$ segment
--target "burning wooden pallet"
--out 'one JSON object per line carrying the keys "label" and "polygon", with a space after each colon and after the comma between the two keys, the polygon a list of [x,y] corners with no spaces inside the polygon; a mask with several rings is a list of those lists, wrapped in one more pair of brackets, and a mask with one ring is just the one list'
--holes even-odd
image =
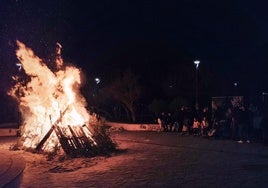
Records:
{"label": "burning wooden pallet", "polygon": [[[69,125],[66,127],[62,127],[58,125],[60,122],[64,113],[67,111],[65,110],[61,115],[59,119],[54,123],[44,137],[39,143],[36,148],[37,152],[41,151],[46,141],[48,140],[54,130],[62,148],[67,155],[73,156],[77,156],[81,155],[86,156],[91,156],[95,154],[96,154],[96,148],[97,144],[94,140],[90,131],[86,125],[80,126],[76,126],[76,128],[72,127]],[[65,133],[68,131],[68,134]]]}
{"label": "burning wooden pallet", "polygon": [[[114,145],[104,132],[99,133],[94,130],[100,128],[93,125],[93,134],[89,131],[88,127],[83,125],[89,122],[99,124],[94,121],[94,117],[89,114],[86,105],[86,100],[80,92],[81,84],[81,70],[73,66],[64,66],[61,56],[61,45],[57,43],[55,65],[58,69],[52,70],[47,66],[45,61],[36,56],[32,50],[19,41],[17,41],[18,48],[16,54],[19,61],[18,65],[20,70],[23,69],[26,75],[17,75],[12,77],[16,83],[8,93],[11,96],[18,102],[20,111],[23,118],[22,127],[22,137],[21,142],[16,145],[17,149],[21,146],[25,150],[37,152],[41,151],[45,153],[55,153],[60,145],[65,152],[69,155],[75,156],[80,155],[89,156],[102,154],[114,148]],[[58,116],[58,111],[63,110],[67,105],[66,109],[60,113],[60,117],[55,122],[50,120]],[[47,115],[52,114],[55,116],[49,120]],[[52,125],[48,131],[47,125]],[[39,137],[46,133],[43,138]]]}
{"label": "burning wooden pallet", "polygon": [[55,134],[56,132],[57,138],[58,138],[62,148],[67,155],[74,156],[82,155],[86,156],[90,156],[95,154],[96,142],[86,134],[84,129],[88,129],[86,125],[79,127],[80,131],[78,132],[73,130],[72,126],[67,126],[70,131],[72,135],[68,135],[68,136],[63,132],[65,132],[61,127],[57,125],[53,125],[51,128],[37,146],[36,149],[39,152],[54,130]]}

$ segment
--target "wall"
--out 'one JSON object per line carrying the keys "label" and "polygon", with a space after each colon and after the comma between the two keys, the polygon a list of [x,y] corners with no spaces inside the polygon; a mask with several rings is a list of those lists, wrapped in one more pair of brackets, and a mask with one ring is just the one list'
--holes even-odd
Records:
{"label": "wall", "polygon": [[110,126],[116,129],[121,129],[131,131],[160,131],[161,129],[160,130],[160,125],[158,124],[133,124],[123,123],[109,122],[104,123],[108,126]]}

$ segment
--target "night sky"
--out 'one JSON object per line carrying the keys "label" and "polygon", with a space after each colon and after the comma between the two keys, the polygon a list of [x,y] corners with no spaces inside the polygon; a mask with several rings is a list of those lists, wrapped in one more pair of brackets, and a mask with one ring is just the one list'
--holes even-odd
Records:
{"label": "night sky", "polygon": [[216,95],[228,93],[223,89],[230,90],[236,82],[241,91],[251,94],[258,95],[267,90],[268,72],[268,21],[267,2],[247,0],[224,0],[220,1],[210,0],[168,0],[162,1],[156,0],[146,1],[131,0],[114,1],[110,0],[94,1],[51,0],[43,1],[19,0],[1,0],[0,5],[0,71],[1,91],[5,91],[9,86],[9,77],[17,72],[15,65],[17,61],[15,56],[16,40],[19,40],[34,50],[37,55],[42,58],[48,58],[55,51],[56,41],[63,45],[63,56],[65,60],[80,67],[92,77],[98,76],[104,79],[107,72],[131,67],[139,74],[144,81],[144,85],[156,92],[158,85],[163,84],[165,77],[168,77],[169,73],[178,70],[178,74],[183,74],[184,66],[194,70],[193,60],[197,59],[201,61],[199,73],[201,77],[206,74],[218,85]]}

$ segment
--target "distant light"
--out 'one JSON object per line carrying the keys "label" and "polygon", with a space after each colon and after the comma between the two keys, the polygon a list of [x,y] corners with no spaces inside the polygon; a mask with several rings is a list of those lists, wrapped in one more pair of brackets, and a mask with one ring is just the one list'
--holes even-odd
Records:
{"label": "distant light", "polygon": [[268,93],[266,92],[262,92],[262,95],[268,95]]}
{"label": "distant light", "polygon": [[234,86],[237,87],[238,85],[237,81],[236,83],[235,81]]}
{"label": "distant light", "polygon": [[99,78],[95,78],[96,85],[97,84],[101,83],[100,82],[100,79]]}
{"label": "distant light", "polygon": [[194,63],[196,66],[197,69],[200,63],[200,61],[199,60],[195,60]]}
{"label": "distant light", "polygon": [[20,63],[16,63],[16,65],[19,69],[20,72],[22,68],[22,64]]}

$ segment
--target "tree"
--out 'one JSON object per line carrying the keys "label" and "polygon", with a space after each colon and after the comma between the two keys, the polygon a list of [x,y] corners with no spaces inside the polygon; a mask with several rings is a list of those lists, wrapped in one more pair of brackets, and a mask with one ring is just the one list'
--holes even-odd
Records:
{"label": "tree", "polygon": [[189,106],[190,104],[188,100],[182,97],[179,96],[174,98],[173,99],[170,103],[169,106],[169,110],[172,112],[174,112],[179,109],[183,106]]}
{"label": "tree", "polygon": [[124,71],[120,76],[113,81],[107,89],[107,93],[105,94],[110,94],[112,98],[120,103],[125,110],[127,117],[131,116],[131,120],[134,122],[136,121],[135,108],[135,103],[136,101],[139,97],[141,93],[141,88],[139,84],[138,83],[138,76],[136,75],[128,69],[129,70]]}
{"label": "tree", "polygon": [[154,113],[155,116],[158,116],[161,112],[165,112],[167,109],[167,105],[165,101],[161,99],[154,99],[150,105],[149,106],[150,111]]}

